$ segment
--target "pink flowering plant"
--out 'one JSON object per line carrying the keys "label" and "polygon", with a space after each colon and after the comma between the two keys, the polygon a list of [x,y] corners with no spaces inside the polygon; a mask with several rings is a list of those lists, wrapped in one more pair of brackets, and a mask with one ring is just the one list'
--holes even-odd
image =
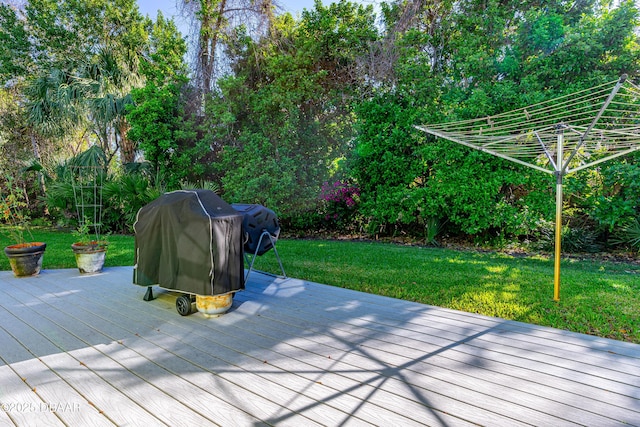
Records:
{"label": "pink flowering plant", "polygon": [[356,184],[339,180],[332,183],[325,182],[322,186],[320,196],[323,206],[324,219],[329,227],[341,228],[348,227],[352,224],[357,211],[357,206],[360,200],[360,191]]}

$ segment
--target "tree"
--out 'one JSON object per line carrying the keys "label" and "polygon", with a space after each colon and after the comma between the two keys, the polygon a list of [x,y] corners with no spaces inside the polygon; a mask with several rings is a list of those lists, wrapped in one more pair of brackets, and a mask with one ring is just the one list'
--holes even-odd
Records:
{"label": "tree", "polygon": [[0,84],[3,86],[17,77],[27,75],[32,67],[32,58],[29,54],[30,47],[27,29],[23,20],[21,20],[15,8],[7,4],[0,4]]}
{"label": "tree", "polygon": [[205,94],[210,93],[214,87],[216,76],[219,76],[219,70],[224,69],[224,64],[217,64],[223,55],[220,43],[225,43],[229,34],[239,27],[253,29],[255,37],[263,36],[270,26],[270,22],[273,18],[273,1],[266,0],[182,0],[183,13],[190,17],[194,31],[193,39],[195,85]]}
{"label": "tree", "polygon": [[138,51],[145,43],[144,23],[134,0],[99,1],[31,0],[21,9],[1,5],[0,15],[7,26],[0,31],[0,38],[10,41],[0,52],[2,76],[11,76],[11,84],[20,85],[31,123],[42,135],[52,139],[74,132],[86,136],[91,135],[112,158],[119,149],[125,157],[133,155],[126,138],[127,123],[123,120],[124,107],[130,102],[129,90],[138,83]]}
{"label": "tree", "polygon": [[196,114],[197,108],[192,106],[194,95],[188,84],[187,68],[183,58],[186,51],[186,45],[173,21],[167,21],[160,13],[155,23],[148,28],[149,38],[148,50],[144,53],[141,69],[146,81],[144,87],[133,89],[132,96],[136,103],[127,110],[127,118],[132,127],[127,134],[131,140],[137,142],[145,158],[169,188],[176,188],[180,181],[203,177],[206,163],[203,159],[209,151],[209,146],[203,142],[197,131],[198,125]]}
{"label": "tree", "polygon": [[384,8],[385,28],[398,31],[386,35],[384,46],[376,51],[383,65],[392,53],[394,59],[392,72],[370,74],[377,79],[375,95],[361,104],[358,110],[358,133],[353,171],[362,189],[363,209],[377,229],[414,228],[432,216],[449,221],[449,228],[471,234],[528,234],[538,221],[552,213],[552,183],[546,178],[448,142],[417,134],[412,125],[486,116],[524,106],[618,78],[623,73],[636,74],[640,61],[637,28],[638,11],[633,2],[625,1],[614,7],[605,2],[521,2],[473,1],[458,3],[417,1],[395,2]]}
{"label": "tree", "polygon": [[29,159],[33,158],[33,154],[29,129],[24,126],[25,121],[23,116],[23,112],[16,101],[17,92],[13,89],[0,89],[0,151],[2,155],[0,157],[0,176],[7,177],[15,175],[16,165],[25,165]]}
{"label": "tree", "polygon": [[360,96],[364,82],[357,74],[358,57],[377,36],[372,8],[343,1],[326,7],[317,1],[313,11],[305,11],[298,23],[288,13],[274,20],[270,37],[256,41],[240,30],[234,33],[227,44],[234,75],[219,80],[220,91],[214,92],[206,111],[210,115],[213,144],[219,156],[224,194],[230,200],[264,204],[277,211],[284,220],[290,220],[318,205],[321,186],[337,163],[346,156],[353,133],[353,116],[352,103]]}

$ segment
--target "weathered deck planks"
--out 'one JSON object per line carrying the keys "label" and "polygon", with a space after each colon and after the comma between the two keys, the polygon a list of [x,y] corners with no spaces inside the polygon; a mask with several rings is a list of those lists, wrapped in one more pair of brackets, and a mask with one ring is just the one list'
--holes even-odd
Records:
{"label": "weathered deck planks", "polygon": [[640,425],[640,346],[610,340],[418,304],[292,279],[284,280],[253,272],[245,292],[237,294],[230,312],[215,320],[196,314],[183,318],[174,310],[175,295],[155,288],[156,300],[143,302],[144,289],[131,284],[132,267],[106,269],[103,274],[82,276],[75,270],[48,270],[33,278],[15,279],[10,272],[0,272],[0,418],[1,425],[287,425],[296,426],[319,425],[461,425],[586,425],[593,426]]}

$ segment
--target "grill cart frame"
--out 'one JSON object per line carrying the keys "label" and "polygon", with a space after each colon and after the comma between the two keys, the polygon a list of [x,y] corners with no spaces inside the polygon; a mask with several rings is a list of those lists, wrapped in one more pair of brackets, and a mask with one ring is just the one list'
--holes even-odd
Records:
{"label": "grill cart frame", "polygon": [[243,214],[244,252],[245,260],[249,266],[248,270],[245,276],[245,283],[253,269],[256,258],[263,255],[272,248],[280,267],[282,274],[281,278],[287,278],[284,268],[277,250],[276,245],[280,232],[280,225],[277,216],[275,212],[259,204],[232,204],[231,206],[237,211]]}

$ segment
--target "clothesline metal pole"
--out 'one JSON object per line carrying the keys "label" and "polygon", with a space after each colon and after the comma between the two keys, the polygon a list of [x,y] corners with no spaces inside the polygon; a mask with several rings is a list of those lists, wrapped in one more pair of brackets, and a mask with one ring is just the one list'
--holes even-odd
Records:
{"label": "clothesline metal pole", "polygon": [[564,135],[563,130],[560,126],[558,129],[557,142],[556,173],[556,208],[555,241],[554,281],[554,301],[560,301],[560,273],[561,251],[562,227],[563,183],[563,163],[564,149],[563,151]]}

